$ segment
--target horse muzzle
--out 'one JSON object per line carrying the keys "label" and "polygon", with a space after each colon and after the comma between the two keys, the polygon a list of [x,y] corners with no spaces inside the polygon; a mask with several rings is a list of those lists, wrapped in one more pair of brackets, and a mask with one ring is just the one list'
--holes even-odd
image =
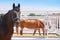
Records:
{"label": "horse muzzle", "polygon": [[19,23],[19,18],[15,18],[14,22],[17,23]]}

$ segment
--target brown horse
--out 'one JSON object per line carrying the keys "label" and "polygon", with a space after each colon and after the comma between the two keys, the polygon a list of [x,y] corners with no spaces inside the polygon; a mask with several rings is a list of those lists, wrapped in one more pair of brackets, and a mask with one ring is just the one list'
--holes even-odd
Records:
{"label": "brown horse", "polygon": [[[38,31],[40,36],[40,28],[42,28],[43,32],[43,36],[44,34],[44,24],[41,20],[33,19],[35,20],[26,19],[22,19],[24,20],[20,20],[20,28],[21,28],[20,33],[22,36],[23,32],[22,32],[24,27],[28,28],[29,29],[34,29],[34,33],[33,36],[36,32],[37,29]],[[17,27],[18,29],[18,24],[16,25],[17,29],[16,27],[16,31],[18,34],[18,30]]]}
{"label": "brown horse", "polygon": [[13,29],[14,25],[19,18],[18,16],[20,12],[20,4],[17,5],[19,6],[15,6],[15,4],[13,4],[13,9],[9,11],[7,12],[9,13],[7,13],[1,17],[0,18],[0,40],[11,40],[12,34],[13,36],[13,32],[14,30]]}

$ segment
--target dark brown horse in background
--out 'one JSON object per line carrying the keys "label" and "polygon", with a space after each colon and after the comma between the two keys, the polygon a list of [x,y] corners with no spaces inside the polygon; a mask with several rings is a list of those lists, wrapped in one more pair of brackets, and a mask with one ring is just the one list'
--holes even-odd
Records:
{"label": "dark brown horse in background", "polygon": [[[38,30],[40,36],[41,35],[40,32],[40,28],[42,28],[43,34],[44,36],[44,24],[41,20],[35,19],[34,20],[28,19],[22,19],[24,20],[20,20],[20,28],[21,28],[20,33],[22,36],[23,32],[22,32],[24,27],[30,29],[34,29],[34,31],[33,36],[36,32],[36,30]],[[17,27],[18,29],[18,24],[17,23],[16,28],[17,26],[16,31],[18,35],[18,31]]]}
{"label": "dark brown horse in background", "polygon": [[12,34],[13,36],[13,32],[14,30],[13,29],[14,25],[19,18],[18,16],[20,12],[20,4],[17,5],[19,6],[15,6],[15,4],[13,4],[13,9],[8,11],[8,13],[7,13],[1,17],[0,18],[0,40],[11,40]]}

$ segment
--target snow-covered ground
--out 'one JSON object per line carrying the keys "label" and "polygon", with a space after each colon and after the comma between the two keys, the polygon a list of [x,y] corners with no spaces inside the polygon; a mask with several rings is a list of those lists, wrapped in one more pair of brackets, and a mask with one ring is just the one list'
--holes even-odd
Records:
{"label": "snow-covered ground", "polygon": [[60,38],[52,38],[44,37],[46,38],[40,37],[13,37],[10,39],[15,40],[60,40]]}

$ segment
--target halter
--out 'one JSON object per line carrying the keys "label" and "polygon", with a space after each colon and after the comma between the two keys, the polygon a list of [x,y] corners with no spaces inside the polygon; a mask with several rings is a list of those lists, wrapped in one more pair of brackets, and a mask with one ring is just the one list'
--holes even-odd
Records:
{"label": "halter", "polygon": [[20,12],[13,11],[15,14],[16,12],[17,18],[21,19],[20,18]]}
{"label": "halter", "polygon": [[15,22],[19,22],[20,16],[20,12],[13,11],[13,13],[16,13],[17,17],[15,18],[14,19],[12,15],[12,17],[14,23],[14,20],[18,20]]}

